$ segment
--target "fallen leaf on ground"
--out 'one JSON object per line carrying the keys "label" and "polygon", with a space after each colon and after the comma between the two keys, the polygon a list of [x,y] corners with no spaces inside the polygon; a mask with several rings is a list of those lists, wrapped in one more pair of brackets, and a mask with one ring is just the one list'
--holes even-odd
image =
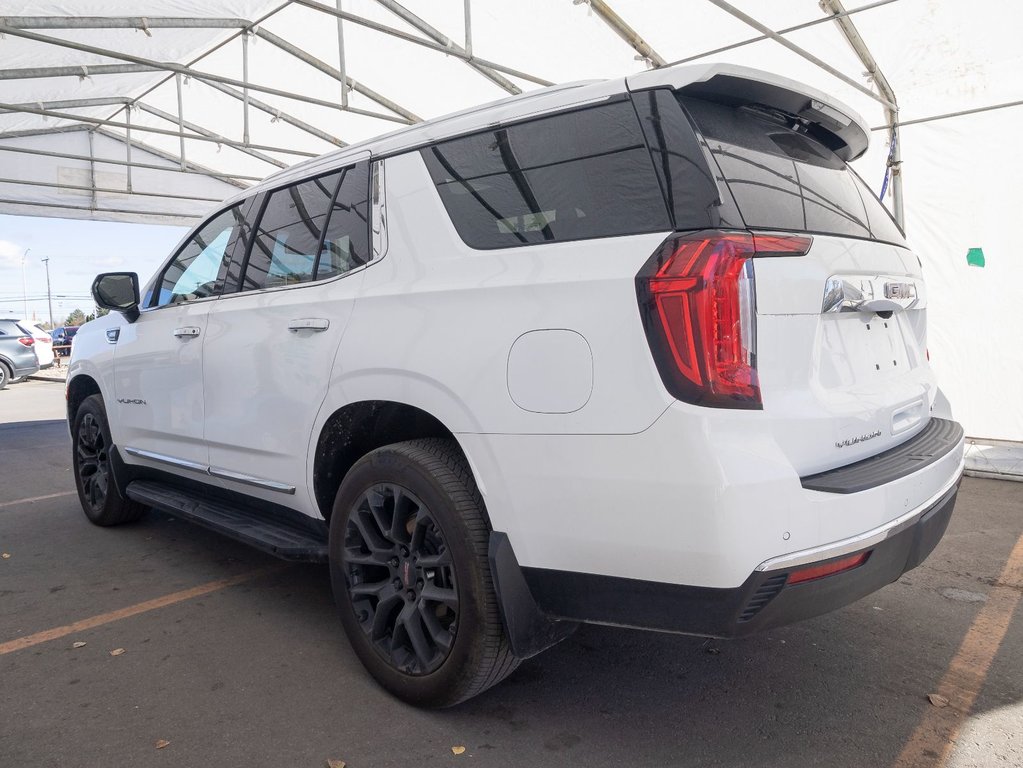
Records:
{"label": "fallen leaf on ground", "polygon": [[77,641],[72,644],[72,648],[76,649],[84,647],[87,643],[84,641]]}
{"label": "fallen leaf on ground", "polygon": [[942,708],[949,706],[949,699],[937,693],[930,693],[927,697],[931,704],[937,707]]}
{"label": "fallen leaf on ground", "polygon": [[111,656],[117,656],[121,655],[125,653],[125,649],[123,648],[117,648],[115,649],[114,649],[109,652]]}
{"label": "fallen leaf on ground", "polygon": [[464,753],[466,748],[463,746],[451,746],[451,750],[454,755],[460,755]]}
{"label": "fallen leaf on ground", "polygon": [[4,552],[5,553],[0,554],[0,558],[5,559],[10,559],[11,557],[10,553]]}
{"label": "fallen leaf on ground", "polygon": [[162,749],[169,746],[170,742],[168,740],[160,739],[155,742],[154,746],[157,749]]}
{"label": "fallen leaf on ground", "polygon": [[337,759],[328,759],[327,764],[328,768],[345,768],[346,764],[343,760]]}

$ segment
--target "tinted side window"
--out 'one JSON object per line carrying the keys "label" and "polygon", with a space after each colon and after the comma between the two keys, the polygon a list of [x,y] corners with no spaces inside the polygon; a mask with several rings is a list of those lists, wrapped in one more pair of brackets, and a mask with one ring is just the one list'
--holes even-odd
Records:
{"label": "tinted side window", "polygon": [[673,215],[675,229],[694,229],[742,226],[742,220],[724,183],[719,189],[713,161],[704,153],[704,149],[674,95],[669,89],[654,89],[633,93],[633,101],[649,146],[654,166],[662,186],[669,211]]}
{"label": "tinted side window", "polygon": [[444,142],[422,149],[422,154],[443,203],[459,235],[470,247],[482,249],[669,230],[672,226],[635,111],[628,100],[539,119]]}
{"label": "tinted side window", "polygon": [[345,273],[367,263],[369,258],[369,162],[363,162],[344,170],[333,205],[330,212],[315,278],[321,279]]}
{"label": "tinted side window", "polygon": [[322,232],[341,173],[334,173],[274,191],[268,196],[254,234],[242,283],[242,290],[250,290],[277,287],[314,280]]}
{"label": "tinted side window", "polygon": [[156,293],[152,300],[152,306],[159,306],[190,301],[215,295],[221,290],[224,277],[242,219],[242,203],[217,215],[199,229],[181,249],[162,274]]}

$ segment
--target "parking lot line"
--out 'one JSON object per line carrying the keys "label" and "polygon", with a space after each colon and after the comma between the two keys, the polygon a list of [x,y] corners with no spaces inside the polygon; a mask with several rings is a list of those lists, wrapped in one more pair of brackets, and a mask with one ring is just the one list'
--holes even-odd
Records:
{"label": "parking lot line", "polygon": [[930,707],[894,764],[893,768],[911,768],[936,767],[944,765],[955,745],[955,741],[984,684],[991,665],[1001,645],[1014,613],[1023,595],[1023,535],[1017,541],[998,579],[988,594],[986,602],[974,620],[935,691],[949,701],[948,707]]}
{"label": "parking lot line", "polygon": [[258,569],[231,577],[215,580],[194,587],[113,611],[9,641],[0,644],[0,656],[73,634],[164,607],[240,584],[281,569],[284,565],[276,565],[266,568]]}
{"label": "parking lot line", "polygon": [[15,506],[21,504],[25,504],[45,500],[73,495],[76,495],[77,491],[68,491],[26,498],[10,501],[0,503],[0,508],[5,508]]}

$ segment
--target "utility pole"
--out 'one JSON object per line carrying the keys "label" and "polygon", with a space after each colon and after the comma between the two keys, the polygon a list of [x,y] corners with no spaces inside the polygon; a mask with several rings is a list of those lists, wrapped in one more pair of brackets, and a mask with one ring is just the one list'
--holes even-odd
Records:
{"label": "utility pole", "polygon": [[49,322],[51,331],[54,327],[52,308],[52,301],[50,283],[49,271],[48,267],[49,257],[46,257],[41,260],[45,265],[46,269],[47,289],[47,296],[49,315]]}
{"label": "utility pole", "polygon": [[22,259],[23,287],[23,312],[24,314],[23,319],[27,321],[29,319],[28,315],[27,298],[27,288],[25,268],[26,260],[28,254],[31,249],[27,248],[24,253]]}

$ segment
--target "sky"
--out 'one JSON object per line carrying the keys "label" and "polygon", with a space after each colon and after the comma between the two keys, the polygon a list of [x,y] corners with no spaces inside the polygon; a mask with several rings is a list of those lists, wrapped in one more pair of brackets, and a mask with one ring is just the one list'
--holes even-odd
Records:
{"label": "sky", "polygon": [[[49,262],[54,321],[58,326],[77,307],[87,315],[95,309],[89,290],[96,274],[106,271],[136,271],[143,285],[186,233],[185,227],[4,215],[0,215],[0,316],[24,318],[27,295],[27,319],[48,320],[46,270],[42,259],[49,257]],[[27,256],[24,260],[24,284],[22,264],[27,249]]]}

